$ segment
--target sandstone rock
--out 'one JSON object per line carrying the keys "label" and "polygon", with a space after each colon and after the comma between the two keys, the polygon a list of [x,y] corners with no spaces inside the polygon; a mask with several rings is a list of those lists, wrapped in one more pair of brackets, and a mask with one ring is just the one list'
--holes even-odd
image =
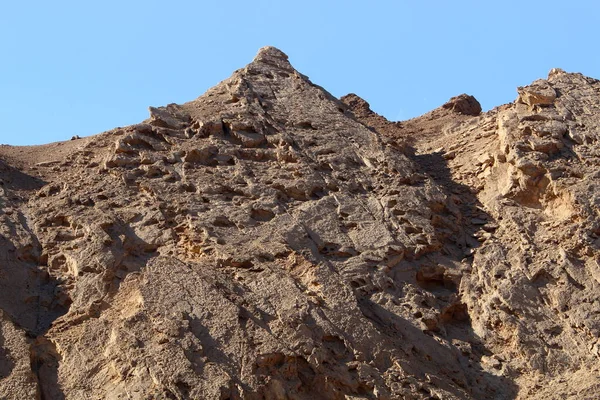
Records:
{"label": "sandstone rock", "polygon": [[[514,371],[531,371],[524,375],[519,374],[510,379],[519,386],[517,398],[569,398],[576,392],[593,398],[598,386],[593,370],[597,369],[598,359],[592,349],[595,344],[595,324],[579,319],[593,308],[585,305],[586,299],[596,298],[595,261],[598,257],[598,246],[589,240],[589,224],[597,224],[597,187],[593,182],[598,173],[598,153],[595,149],[600,101],[599,81],[559,70],[552,70],[547,81],[538,81],[520,90],[518,102],[491,111],[475,119],[456,122],[439,109],[410,121],[411,129],[422,128],[413,144],[423,166],[436,181],[449,186],[462,195],[459,205],[463,214],[470,215],[471,229],[480,244],[466,242],[465,254],[473,257],[462,260],[468,267],[459,279],[460,292],[474,330],[494,355],[481,358],[482,368],[507,377]],[[457,155],[442,170],[444,163],[428,162],[430,149],[450,149]],[[439,279],[441,274],[422,269],[419,276]],[[469,199],[462,187],[476,188],[477,197]],[[484,219],[479,215],[480,209],[468,205],[481,203],[487,215]],[[592,366],[584,372],[579,372],[578,362]],[[478,154],[483,154],[476,162],[472,161]],[[576,348],[566,343],[580,343]],[[429,328],[435,327],[430,317]],[[486,173],[478,173],[484,166]],[[444,130],[445,135],[434,134]]]}
{"label": "sandstone rock", "polygon": [[600,324],[596,321],[600,264],[598,208],[600,82],[579,75],[554,70],[547,79],[521,89],[519,101],[482,114],[476,99],[462,94],[424,116],[394,124],[372,111],[367,102],[353,94],[338,100],[295,70],[284,53],[269,46],[260,50],[254,61],[195,100],[185,104],[151,108],[147,122],[60,144],[19,148],[0,146],[0,397],[10,399],[42,398],[311,399],[387,398],[440,399],[569,398],[593,398],[598,390]]}
{"label": "sandstone rock", "polygon": [[475,97],[466,94],[462,94],[452,98],[446,103],[442,107],[464,115],[476,116],[480,114],[482,110],[480,103],[476,99]]}
{"label": "sandstone rock", "polygon": [[531,107],[536,106],[548,106],[553,104],[557,96],[554,88],[546,81],[539,80],[533,83],[532,85],[524,87],[519,87],[517,90],[519,95],[517,101],[518,102],[523,103]]}

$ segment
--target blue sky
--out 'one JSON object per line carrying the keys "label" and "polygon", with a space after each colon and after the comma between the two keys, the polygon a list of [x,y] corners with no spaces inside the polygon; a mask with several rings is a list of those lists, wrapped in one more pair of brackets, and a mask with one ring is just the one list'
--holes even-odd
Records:
{"label": "blue sky", "polygon": [[85,136],[141,121],[147,117],[147,107],[192,100],[252,60],[258,49],[266,45],[276,46],[288,54],[294,66],[337,97],[353,91],[368,101],[374,110],[392,120],[402,120],[422,114],[440,105],[452,96],[464,93],[475,95],[486,109],[515,100],[516,87],[546,76],[552,67],[600,78],[600,53],[598,49],[600,18],[600,2],[594,1],[425,1],[339,1],[335,0],[171,1],[24,1],[4,1],[0,6],[0,143],[20,145],[66,140],[75,135]]}

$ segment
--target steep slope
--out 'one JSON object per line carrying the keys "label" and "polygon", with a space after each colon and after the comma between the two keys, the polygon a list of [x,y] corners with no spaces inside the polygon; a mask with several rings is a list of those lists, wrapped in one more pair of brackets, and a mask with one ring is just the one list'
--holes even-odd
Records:
{"label": "steep slope", "polygon": [[[341,103],[294,70],[280,51],[267,47],[247,66],[197,100],[185,105],[151,109],[151,118],[142,124],[111,131],[77,144],[69,142],[61,160],[43,160],[35,169],[47,183],[31,197],[26,212],[40,249],[39,264],[59,284],[55,301],[70,309],[35,337],[34,360],[43,398],[320,398],[412,396],[416,398],[486,396],[511,389],[482,369],[478,359],[484,350],[470,331],[450,277],[436,286],[438,297],[417,284],[415,274],[425,254],[462,252],[447,239],[459,230],[461,217],[453,201],[401,151],[352,118]],[[464,355],[449,338],[457,336],[476,344],[471,356]],[[455,332],[445,339],[430,332],[451,329]],[[454,257],[447,257],[448,268],[452,270]]]}
{"label": "steep slope", "polygon": [[596,297],[598,261],[598,190],[595,186],[598,82],[556,70],[549,79],[520,90],[519,102],[482,114],[476,99],[464,95],[417,119],[394,124],[373,113],[366,102],[354,95],[338,100],[295,70],[282,52],[270,47],[261,49],[254,61],[191,103],[152,108],[148,121],[88,138],[28,148],[0,147],[2,254],[0,276],[0,398],[103,399],[350,399],[354,398],[481,399],[591,397],[597,390]]}
{"label": "steep slope", "polygon": [[[486,219],[477,214],[470,222],[481,226],[471,239],[480,243],[460,284],[460,299],[467,305],[474,331],[493,353],[493,363],[502,374],[519,383],[519,398],[596,398],[599,388],[598,315],[600,311],[598,298],[600,262],[598,179],[600,171],[599,146],[600,84],[597,80],[555,69],[550,72],[549,78],[519,89],[516,102],[475,117],[454,116],[448,105],[416,119],[398,124],[387,123],[380,126],[381,133],[414,144],[415,158],[441,186],[450,181],[472,191],[476,196],[478,209],[487,214]],[[348,102],[368,122],[372,112],[354,97]]]}

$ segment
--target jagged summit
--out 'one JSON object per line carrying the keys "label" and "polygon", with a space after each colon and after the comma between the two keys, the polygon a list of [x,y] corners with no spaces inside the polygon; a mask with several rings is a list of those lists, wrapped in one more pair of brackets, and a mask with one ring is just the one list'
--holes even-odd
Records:
{"label": "jagged summit", "polygon": [[288,61],[288,56],[282,51],[275,47],[271,46],[265,46],[259,50],[256,56],[252,62],[263,62],[268,60],[272,60],[277,59],[286,62]]}
{"label": "jagged summit", "polygon": [[191,399],[502,399],[594,398],[598,391],[600,325],[597,320],[600,261],[599,176],[600,82],[580,75],[554,71],[549,78],[519,89],[518,101],[483,113],[476,99],[462,94],[434,111],[408,121],[391,122],[373,112],[366,101],[353,94],[338,100],[295,70],[280,50],[266,46],[250,64],[188,104],[151,107],[149,120],[88,138],[28,148],[0,146],[0,397],[9,399],[154,398]]}
{"label": "jagged summit", "polygon": [[271,46],[267,46],[260,49],[254,59],[246,68],[247,71],[251,73],[268,73],[269,70],[282,71],[286,71],[290,72],[295,70],[290,63],[286,54],[277,48]]}

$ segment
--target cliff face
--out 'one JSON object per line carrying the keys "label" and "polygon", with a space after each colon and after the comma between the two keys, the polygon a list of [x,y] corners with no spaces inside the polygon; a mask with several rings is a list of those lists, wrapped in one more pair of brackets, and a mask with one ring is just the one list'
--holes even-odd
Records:
{"label": "cliff face", "polygon": [[599,133],[600,82],[554,69],[548,79],[520,89],[518,101],[482,114],[476,99],[462,94],[425,116],[395,124],[372,112],[366,102],[353,94],[337,100],[294,69],[280,50],[264,47],[252,63],[189,104],[151,108],[148,121],[83,139],[28,148],[0,147],[0,227],[0,397],[12,399],[160,399],[323,399],[396,398],[433,399],[591,398],[598,392],[600,245]]}

